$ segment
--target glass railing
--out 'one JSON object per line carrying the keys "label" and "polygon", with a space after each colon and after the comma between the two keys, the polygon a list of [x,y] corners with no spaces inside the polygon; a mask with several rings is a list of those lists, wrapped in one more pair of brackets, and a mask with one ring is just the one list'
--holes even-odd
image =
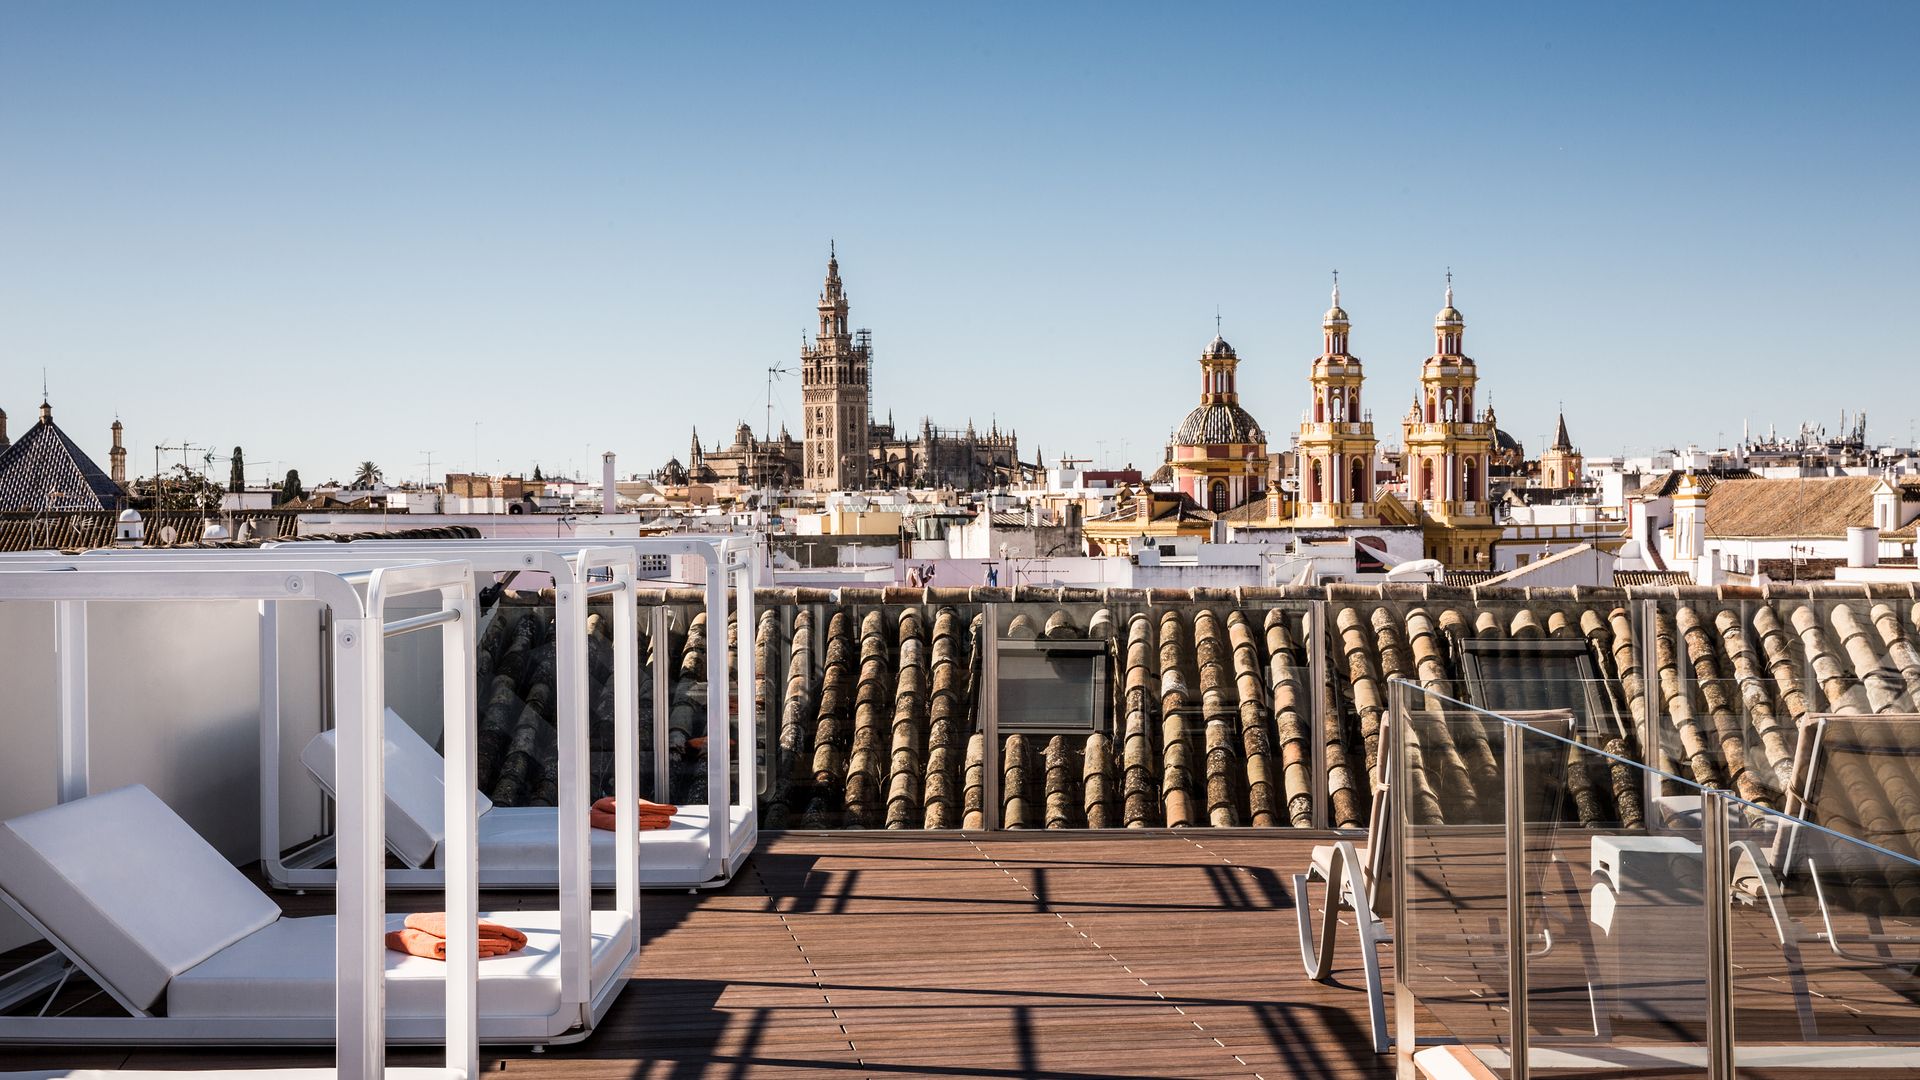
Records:
{"label": "glass railing", "polygon": [[[1394,684],[1391,732],[1391,832],[1369,838],[1390,846],[1398,1049],[1409,1057],[1423,1039],[1458,1041],[1502,1078],[1630,1070],[1637,1076],[1779,1075],[1781,1070],[1844,1066],[1875,1076],[1920,1075],[1920,780],[1920,717],[1894,714],[1814,719],[1796,729],[1782,807],[1768,806],[1607,751],[1611,727],[1579,712],[1579,686],[1545,687],[1559,702],[1489,710],[1406,683]],[[1498,792],[1462,788],[1446,759],[1453,747],[1484,742],[1497,771]],[[1728,728],[1728,755],[1745,754]]]}

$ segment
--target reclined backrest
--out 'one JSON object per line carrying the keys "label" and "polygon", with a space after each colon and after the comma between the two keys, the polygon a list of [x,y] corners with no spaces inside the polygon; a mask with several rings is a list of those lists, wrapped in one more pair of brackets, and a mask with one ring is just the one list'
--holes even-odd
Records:
{"label": "reclined backrest", "polygon": [[[444,808],[444,760],[396,711],[385,710],[385,775],[386,837],[389,846],[403,862],[414,868],[427,867],[445,835]],[[302,749],[301,760],[330,795],[335,794],[336,731],[321,732]],[[483,793],[476,793],[478,814],[485,815],[493,805]]]}
{"label": "reclined backrest", "polygon": [[280,918],[280,909],[146,787],[135,785],[34,812],[0,824],[0,888],[44,926],[127,1005],[139,1010],[151,1009],[173,977]]}

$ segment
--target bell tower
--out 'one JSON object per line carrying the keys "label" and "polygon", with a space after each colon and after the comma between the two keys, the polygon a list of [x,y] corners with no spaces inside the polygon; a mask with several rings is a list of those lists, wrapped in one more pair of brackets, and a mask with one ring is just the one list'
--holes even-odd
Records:
{"label": "bell tower", "polygon": [[1488,469],[1496,439],[1491,409],[1476,411],[1477,371],[1474,360],[1463,353],[1464,318],[1454,305],[1452,278],[1448,271],[1444,307],[1434,318],[1435,352],[1422,364],[1420,392],[1404,423],[1404,458],[1409,494],[1419,512],[1426,536],[1427,555],[1457,569],[1490,568],[1492,542],[1500,536],[1488,499]]}
{"label": "bell tower", "polygon": [[802,346],[803,450],[805,487],[813,491],[860,490],[866,485],[870,423],[870,337],[864,329],[855,334],[849,327],[849,305],[839,273],[836,252],[830,242],[830,255],[825,282],[817,307],[819,327],[812,346]]}
{"label": "bell tower", "polygon": [[1316,526],[1360,526],[1380,524],[1374,494],[1374,463],[1376,444],[1371,415],[1362,405],[1363,372],[1361,360],[1349,351],[1350,318],[1341,305],[1337,270],[1332,289],[1332,305],[1323,318],[1324,352],[1311,365],[1312,404],[1300,427],[1297,456],[1300,492],[1296,524]]}

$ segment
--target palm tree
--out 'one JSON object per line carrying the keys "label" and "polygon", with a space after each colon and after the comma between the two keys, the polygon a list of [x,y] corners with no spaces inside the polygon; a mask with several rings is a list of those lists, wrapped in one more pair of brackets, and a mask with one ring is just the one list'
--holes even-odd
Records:
{"label": "palm tree", "polygon": [[380,485],[383,481],[383,475],[381,469],[372,461],[363,461],[358,467],[355,477],[351,486],[357,489],[370,489]]}

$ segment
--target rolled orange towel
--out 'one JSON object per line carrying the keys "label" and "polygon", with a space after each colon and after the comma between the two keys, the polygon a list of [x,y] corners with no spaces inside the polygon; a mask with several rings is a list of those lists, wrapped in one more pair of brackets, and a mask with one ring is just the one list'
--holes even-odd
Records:
{"label": "rolled orange towel", "polygon": [[[386,949],[420,957],[444,961],[446,957],[446,938],[422,931],[408,928],[387,933],[385,937]],[[482,937],[478,944],[478,954],[481,959],[508,954],[522,946],[511,945],[507,939]]]}
{"label": "rolled orange towel", "polygon": [[[639,811],[643,819],[649,816],[671,817],[681,811],[676,805],[653,802],[645,799],[638,800]],[[597,812],[611,814],[615,811],[617,805],[612,795],[595,801],[590,808]]]}
{"label": "rolled orange towel", "polygon": [[687,746],[691,749],[704,753],[707,749],[708,739],[705,735],[688,739]]}
{"label": "rolled orange towel", "polygon": [[[491,941],[504,942],[508,947],[509,951],[524,947],[529,939],[524,933],[512,927],[483,919],[478,921],[478,932],[483,948]],[[408,915],[404,922],[405,928],[443,939],[447,936],[447,918],[445,912],[422,912]]]}
{"label": "rolled orange towel", "polygon": [[[671,817],[664,815],[655,815],[641,814],[637,822],[637,829],[642,831],[668,829],[671,825]],[[590,812],[591,826],[596,829],[611,831],[616,829],[616,818],[613,812],[595,809]]]}

